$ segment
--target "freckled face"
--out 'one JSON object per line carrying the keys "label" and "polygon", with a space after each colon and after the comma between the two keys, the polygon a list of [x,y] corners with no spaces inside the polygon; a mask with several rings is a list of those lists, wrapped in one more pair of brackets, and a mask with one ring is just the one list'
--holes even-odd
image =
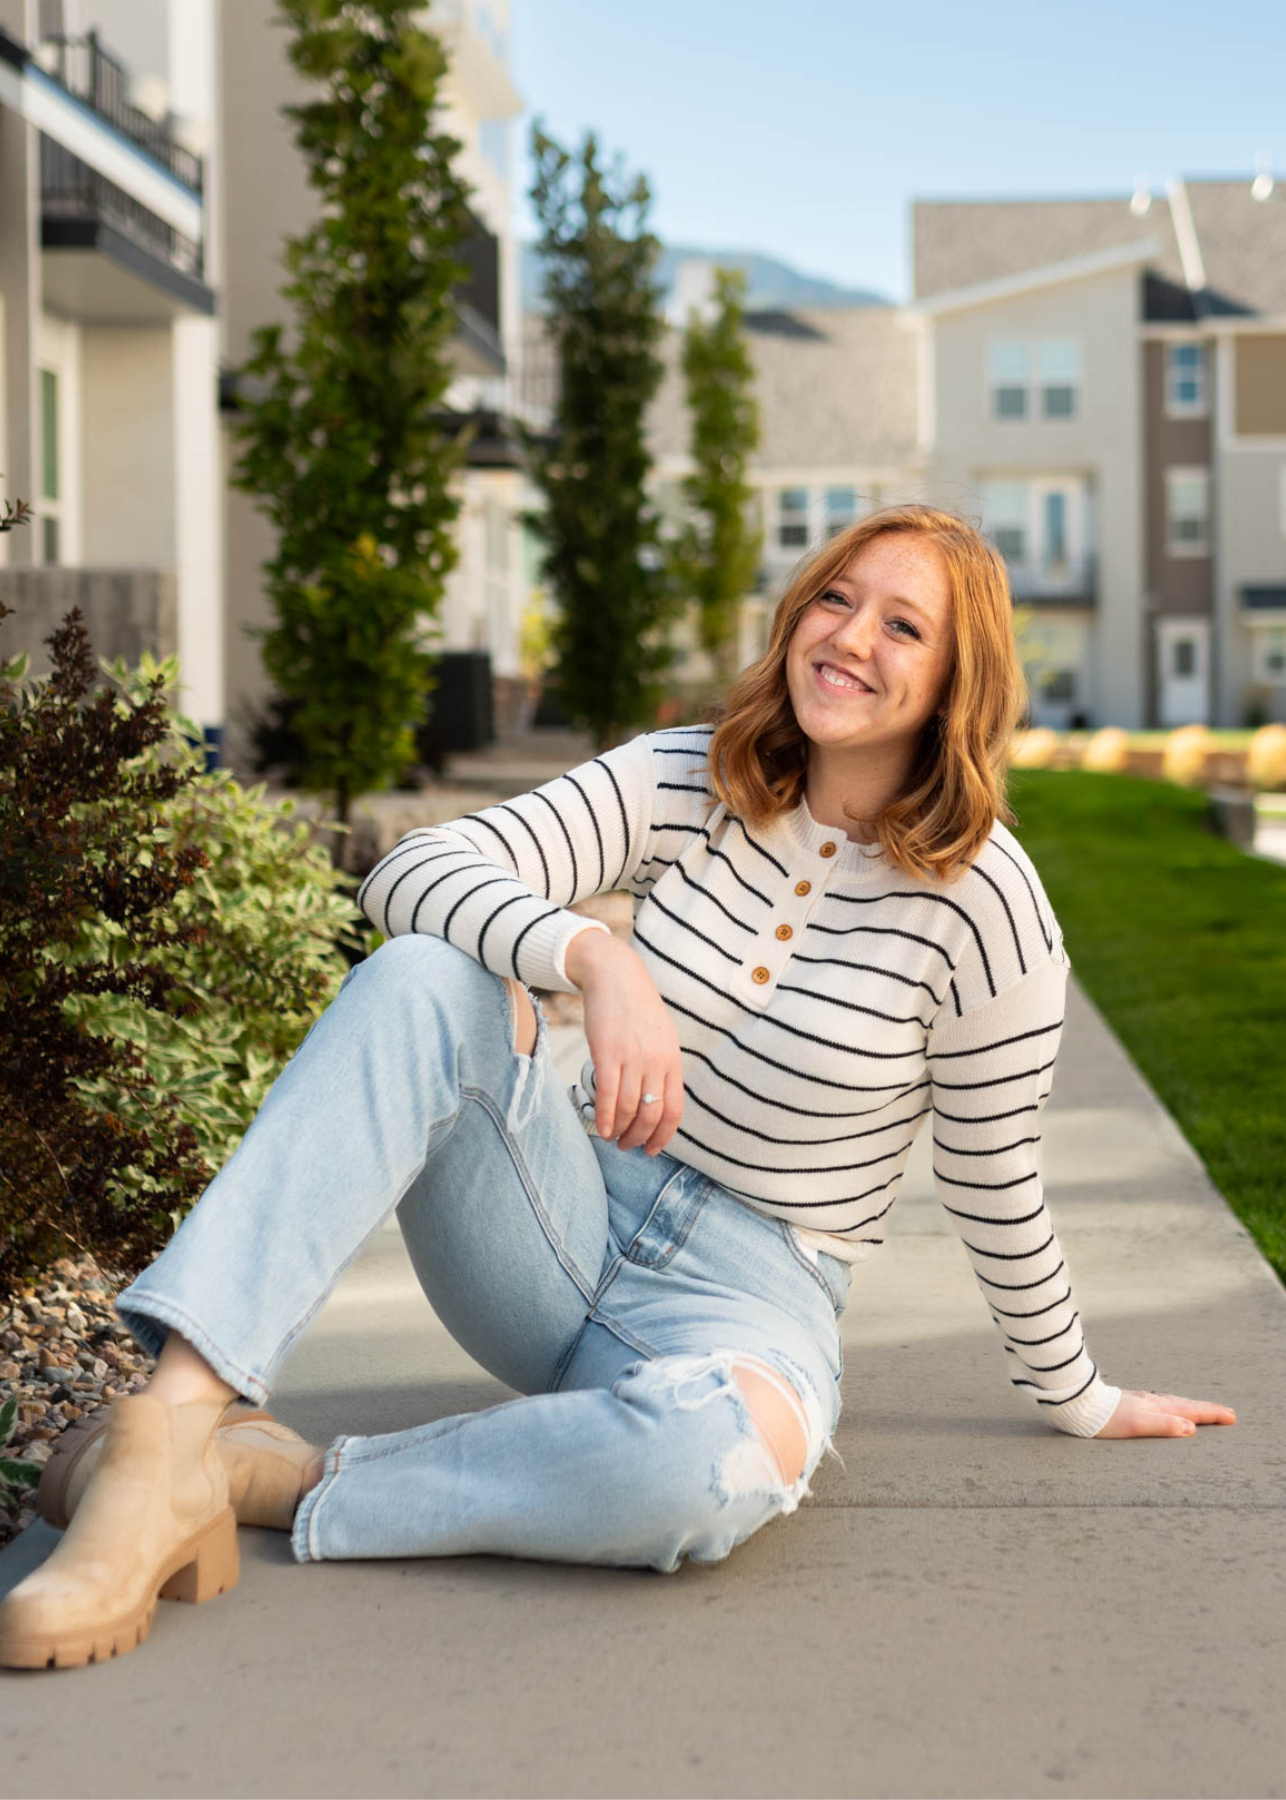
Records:
{"label": "freckled face", "polygon": [[934,544],[911,533],[885,533],[867,542],[825,592],[809,603],[797,621],[786,654],[787,687],[798,724],[813,743],[833,749],[913,747],[945,691],[953,660],[952,599],[946,567]]}

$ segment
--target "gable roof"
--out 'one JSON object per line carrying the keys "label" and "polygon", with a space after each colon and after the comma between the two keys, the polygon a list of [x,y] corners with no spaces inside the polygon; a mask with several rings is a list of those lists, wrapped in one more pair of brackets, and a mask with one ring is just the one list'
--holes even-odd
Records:
{"label": "gable roof", "polygon": [[[802,308],[747,317],[747,341],[756,372],[756,391],[761,413],[761,443],[751,462],[759,468],[896,467],[917,460],[917,331],[906,313],[892,307],[848,308]],[[682,332],[670,329],[663,350],[667,374],[649,415],[648,432],[654,456],[686,456],[690,444],[681,366]]]}

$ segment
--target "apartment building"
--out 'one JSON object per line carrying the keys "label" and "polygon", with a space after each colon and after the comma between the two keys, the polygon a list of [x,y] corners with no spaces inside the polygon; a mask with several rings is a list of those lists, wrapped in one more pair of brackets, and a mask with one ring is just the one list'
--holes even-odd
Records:
{"label": "apartment building", "polygon": [[1169,726],[1195,721],[1231,727],[1286,715],[1286,194],[1263,174],[1254,181],[1171,181],[1165,192],[1099,200],[920,202],[914,208],[914,313],[922,325],[922,434],[937,495],[975,512],[1008,559],[1015,600],[1033,615],[1025,642],[1036,722]]}
{"label": "apartment building", "polygon": [[[179,653],[185,711],[203,725],[212,751],[246,773],[251,725],[270,690],[250,627],[269,622],[260,567],[271,551],[270,528],[248,498],[227,485],[236,447],[226,427],[254,327],[289,317],[280,298],[282,239],[307,229],[315,205],[282,106],[302,96],[271,5],[210,0],[0,0],[0,464],[7,494],[36,502],[35,529],[0,538],[0,597],[18,610],[0,635],[0,648],[29,648],[43,669],[42,639],[73,604],[82,604],[99,654]],[[443,430],[471,433],[458,528],[460,552],[439,617],[441,649],[488,649],[502,699],[518,690],[518,630],[526,588],[516,516],[523,496],[511,421],[519,278],[510,233],[510,124],[522,107],[508,72],[508,0],[437,0],[424,16],[450,55],[441,123],[461,142],[460,169],[472,187],[472,218]]]}
{"label": "apartment building", "polygon": [[0,464],[7,493],[35,503],[35,525],[0,538],[0,593],[16,611],[0,633],[5,650],[29,649],[37,672],[48,667],[42,641],[72,606],[81,605],[99,654],[177,649],[182,659],[185,710],[217,738],[224,715],[222,539],[219,508],[217,271],[211,259],[211,130],[215,117],[213,0],[0,0]]}
{"label": "apartment building", "polygon": [[[747,312],[746,328],[761,419],[761,440],[748,472],[762,535],[761,563],[755,590],[742,609],[739,654],[745,664],[766,649],[775,604],[796,566],[819,545],[878,505],[926,497],[927,456],[919,438],[917,399],[919,335],[916,319],[894,307],[866,306]],[[689,304],[702,304],[701,293],[684,291],[662,349],[667,371],[647,422],[661,515],[677,521],[682,511],[682,479],[690,468],[690,423],[681,368],[682,316]],[[675,633],[681,659],[674,672],[677,682],[698,686],[713,674],[691,617]]]}

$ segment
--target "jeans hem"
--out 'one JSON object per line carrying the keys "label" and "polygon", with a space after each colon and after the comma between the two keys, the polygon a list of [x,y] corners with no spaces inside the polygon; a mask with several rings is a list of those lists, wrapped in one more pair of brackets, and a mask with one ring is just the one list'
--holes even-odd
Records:
{"label": "jeans hem", "polygon": [[[195,1348],[222,1381],[259,1405],[266,1405],[270,1391],[261,1377],[241,1368],[218,1347],[205,1329],[181,1307],[164,1297],[144,1295],[134,1299],[132,1286],[116,1298],[115,1310],[135,1338],[149,1355],[158,1357],[170,1329],[176,1331]],[[156,1324],[165,1325],[165,1333],[154,1328]]]}
{"label": "jeans hem", "polygon": [[322,1478],[303,1498],[297,1507],[290,1538],[291,1551],[296,1561],[302,1563],[325,1561],[318,1547],[313,1527],[317,1507],[341,1470],[344,1451],[350,1439],[340,1435],[329,1447],[324,1457]]}

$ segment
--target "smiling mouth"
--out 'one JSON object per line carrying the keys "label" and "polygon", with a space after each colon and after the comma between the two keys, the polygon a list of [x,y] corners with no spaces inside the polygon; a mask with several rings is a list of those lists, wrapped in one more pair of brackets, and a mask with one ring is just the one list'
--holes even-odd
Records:
{"label": "smiling mouth", "polygon": [[875,691],[858,678],[846,676],[832,665],[823,662],[814,665],[816,674],[825,685],[837,692],[852,692],[866,694],[871,694]]}

